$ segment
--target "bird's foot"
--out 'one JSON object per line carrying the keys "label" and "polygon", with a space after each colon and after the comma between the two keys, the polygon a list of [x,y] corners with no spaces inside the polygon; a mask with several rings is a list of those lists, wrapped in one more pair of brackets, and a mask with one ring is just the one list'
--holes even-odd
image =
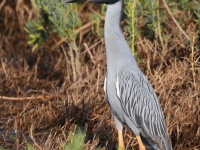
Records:
{"label": "bird's foot", "polygon": [[139,135],[135,137],[137,138],[139,145],[139,150],[146,150],[145,146],[143,144],[141,139]]}
{"label": "bird's foot", "polygon": [[119,141],[118,150],[124,150],[124,146],[123,137],[122,130],[118,130],[118,141],[119,139],[118,143]]}

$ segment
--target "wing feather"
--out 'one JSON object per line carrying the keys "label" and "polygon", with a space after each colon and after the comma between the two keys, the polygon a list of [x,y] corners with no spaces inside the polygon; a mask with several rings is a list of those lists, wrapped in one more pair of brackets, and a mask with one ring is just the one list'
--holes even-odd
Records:
{"label": "wing feather", "polygon": [[136,71],[134,72],[125,72],[118,74],[116,84],[116,88],[118,97],[121,103],[121,105],[125,113],[131,120],[135,125],[141,128],[147,133],[150,135],[148,136],[154,136],[153,138],[161,137],[165,136],[166,132],[166,126],[164,121],[164,117],[159,103],[156,95],[152,87],[149,82],[146,78],[141,71]]}

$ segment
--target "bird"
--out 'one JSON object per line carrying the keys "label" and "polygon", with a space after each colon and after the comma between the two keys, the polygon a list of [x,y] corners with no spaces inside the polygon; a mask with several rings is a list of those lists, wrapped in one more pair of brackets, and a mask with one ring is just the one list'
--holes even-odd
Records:
{"label": "bird", "polygon": [[[114,119],[115,125],[118,132],[118,141],[120,149],[124,149],[123,134],[123,125],[125,124],[133,133],[135,135],[139,145],[139,149],[142,150],[148,149],[153,150],[172,150],[172,146],[171,141],[169,137],[166,125],[163,112],[157,96],[152,86],[145,75],[140,69],[136,61],[136,60],[132,54],[128,44],[123,33],[120,23],[123,9],[123,0],[88,0],[91,2],[105,4],[107,4],[107,9],[105,18],[104,29],[104,37],[106,53],[107,69],[106,76],[104,82],[104,89],[107,99],[108,104],[111,110],[112,115]],[[77,2],[79,0],[66,0],[67,3],[73,2]]]}

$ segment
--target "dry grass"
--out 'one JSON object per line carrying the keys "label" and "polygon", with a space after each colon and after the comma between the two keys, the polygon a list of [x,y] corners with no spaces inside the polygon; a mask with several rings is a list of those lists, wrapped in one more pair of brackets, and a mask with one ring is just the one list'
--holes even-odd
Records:
{"label": "dry grass", "polygon": [[[25,149],[28,143],[33,144],[36,149],[62,149],[63,145],[69,141],[68,135],[70,131],[73,132],[78,125],[85,128],[87,135],[85,142],[85,149],[115,149],[117,141],[117,134],[105,97],[103,90],[103,82],[106,70],[104,44],[103,39],[96,37],[91,32],[90,28],[86,28],[80,32],[79,39],[81,62],[80,74],[77,77],[77,81],[73,82],[72,70],[69,58],[66,53],[69,48],[66,43],[58,44],[61,41],[56,37],[43,44],[39,50],[32,54],[31,49],[27,44],[27,36],[22,28],[27,19],[33,18],[36,14],[29,1],[17,0],[14,2],[11,0],[3,0],[0,4],[0,59],[1,57],[0,73],[0,145],[5,148],[14,149]],[[195,43],[189,47],[185,47],[183,35],[179,35],[172,24],[166,24],[166,33],[170,32],[171,37],[167,42],[166,47],[162,48],[163,54],[159,54],[162,45],[157,41],[151,41],[145,38],[137,38],[136,47],[138,51],[138,55],[141,61],[140,66],[153,85],[159,97],[165,115],[168,128],[174,149],[179,150],[195,150],[200,149],[200,72],[200,63],[199,59],[200,55],[199,51],[193,47]],[[126,149],[137,149],[136,139],[126,127],[124,134]],[[187,25],[185,29],[191,38],[196,36],[197,26],[193,21],[187,21]],[[89,10],[93,9],[93,5],[89,5],[87,9]],[[56,49],[50,50],[54,45],[58,45]]]}

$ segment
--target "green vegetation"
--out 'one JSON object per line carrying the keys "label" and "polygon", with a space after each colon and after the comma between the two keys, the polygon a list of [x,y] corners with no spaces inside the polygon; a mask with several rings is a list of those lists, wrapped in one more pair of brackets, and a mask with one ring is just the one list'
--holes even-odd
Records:
{"label": "green vegetation", "polygon": [[26,150],[36,150],[33,145],[29,144],[28,144],[26,148]]}
{"label": "green vegetation", "polygon": [[2,146],[0,146],[0,150],[8,150],[10,149],[5,148]]}
{"label": "green vegetation", "polygon": [[[51,0],[45,0],[43,1],[39,0],[35,0],[35,6],[39,12],[39,18],[32,20],[27,22],[25,29],[29,36],[29,40],[28,44],[33,45],[33,51],[37,48],[39,44],[45,41],[52,36],[52,33],[57,33],[61,38],[65,37],[67,41],[73,43],[74,47],[78,47],[75,45],[77,34],[76,29],[81,26],[81,21],[78,16],[79,9],[80,7],[76,4],[66,4],[61,0],[57,1]],[[127,40],[131,48],[133,55],[137,55],[135,48],[135,43],[136,37],[146,36],[151,39],[157,39],[161,42],[162,48],[162,54],[166,47],[164,46],[169,39],[168,33],[164,32],[165,28],[165,21],[172,20],[163,8],[158,0],[143,0],[139,1],[135,0],[125,0],[125,8],[124,12],[126,16],[125,21],[126,23],[124,27],[126,34]],[[200,4],[195,1],[186,0],[182,1],[176,1],[168,0],[168,4],[172,13],[179,13],[179,11],[190,11],[196,16],[195,21],[200,25]],[[92,29],[93,33],[97,33],[97,35],[102,36],[103,34],[103,28],[99,25],[103,22],[101,16],[105,14],[105,6],[104,4],[98,15],[98,13],[90,13],[90,19],[92,22]],[[145,17],[141,20],[143,24],[142,28],[137,25],[138,20],[141,16]],[[182,18],[177,18],[178,23],[182,25]]]}
{"label": "green vegetation", "polygon": [[87,133],[84,133],[83,129],[79,128],[76,128],[76,131],[74,133],[70,132],[69,136],[70,142],[64,145],[64,150],[83,150],[84,148],[84,142],[86,134]]}
{"label": "green vegetation", "polygon": [[[198,5],[197,5],[194,11],[196,15],[197,19],[194,20],[198,23],[199,31],[198,29],[199,35],[200,38],[200,4]],[[199,47],[200,47],[200,46],[199,45]]]}
{"label": "green vegetation", "polygon": [[137,31],[135,26],[136,22],[136,9],[137,1],[135,0],[125,0],[125,2],[126,6],[124,11],[127,17],[126,22],[125,31],[128,33],[127,38],[128,42],[130,45],[133,55],[137,56],[136,55],[136,52],[134,47],[135,45],[135,36],[137,35]]}
{"label": "green vegetation", "polygon": [[[86,150],[93,149],[115,149],[117,144],[117,134],[103,88],[104,79],[106,72],[105,45],[103,39],[103,27],[106,5],[100,5],[88,3],[81,4],[65,4],[63,0],[14,0],[2,0],[0,4],[0,93],[0,136],[0,149],[25,149],[29,150],[40,149],[74,149],[82,147]],[[140,68],[151,82],[158,96],[163,109],[169,133],[175,150],[193,150],[200,147],[199,121],[199,117],[200,77],[200,2],[196,0],[125,0],[124,9],[121,25],[129,45],[138,62]],[[134,136],[125,126],[124,139],[127,149],[139,149]],[[77,126],[83,127],[80,131]],[[166,1],[167,7],[162,2]]]}
{"label": "green vegetation", "polygon": [[78,15],[78,5],[74,4],[75,5],[67,5],[61,0],[56,1],[54,0],[35,0],[34,3],[39,12],[39,18],[28,21],[25,28],[26,31],[29,35],[29,39],[28,44],[34,45],[33,46],[33,50],[35,50],[39,44],[45,41],[52,36],[53,33],[57,33],[60,37],[64,37],[66,38],[66,42],[75,42],[77,33],[75,29],[81,25],[80,21],[77,15]]}

